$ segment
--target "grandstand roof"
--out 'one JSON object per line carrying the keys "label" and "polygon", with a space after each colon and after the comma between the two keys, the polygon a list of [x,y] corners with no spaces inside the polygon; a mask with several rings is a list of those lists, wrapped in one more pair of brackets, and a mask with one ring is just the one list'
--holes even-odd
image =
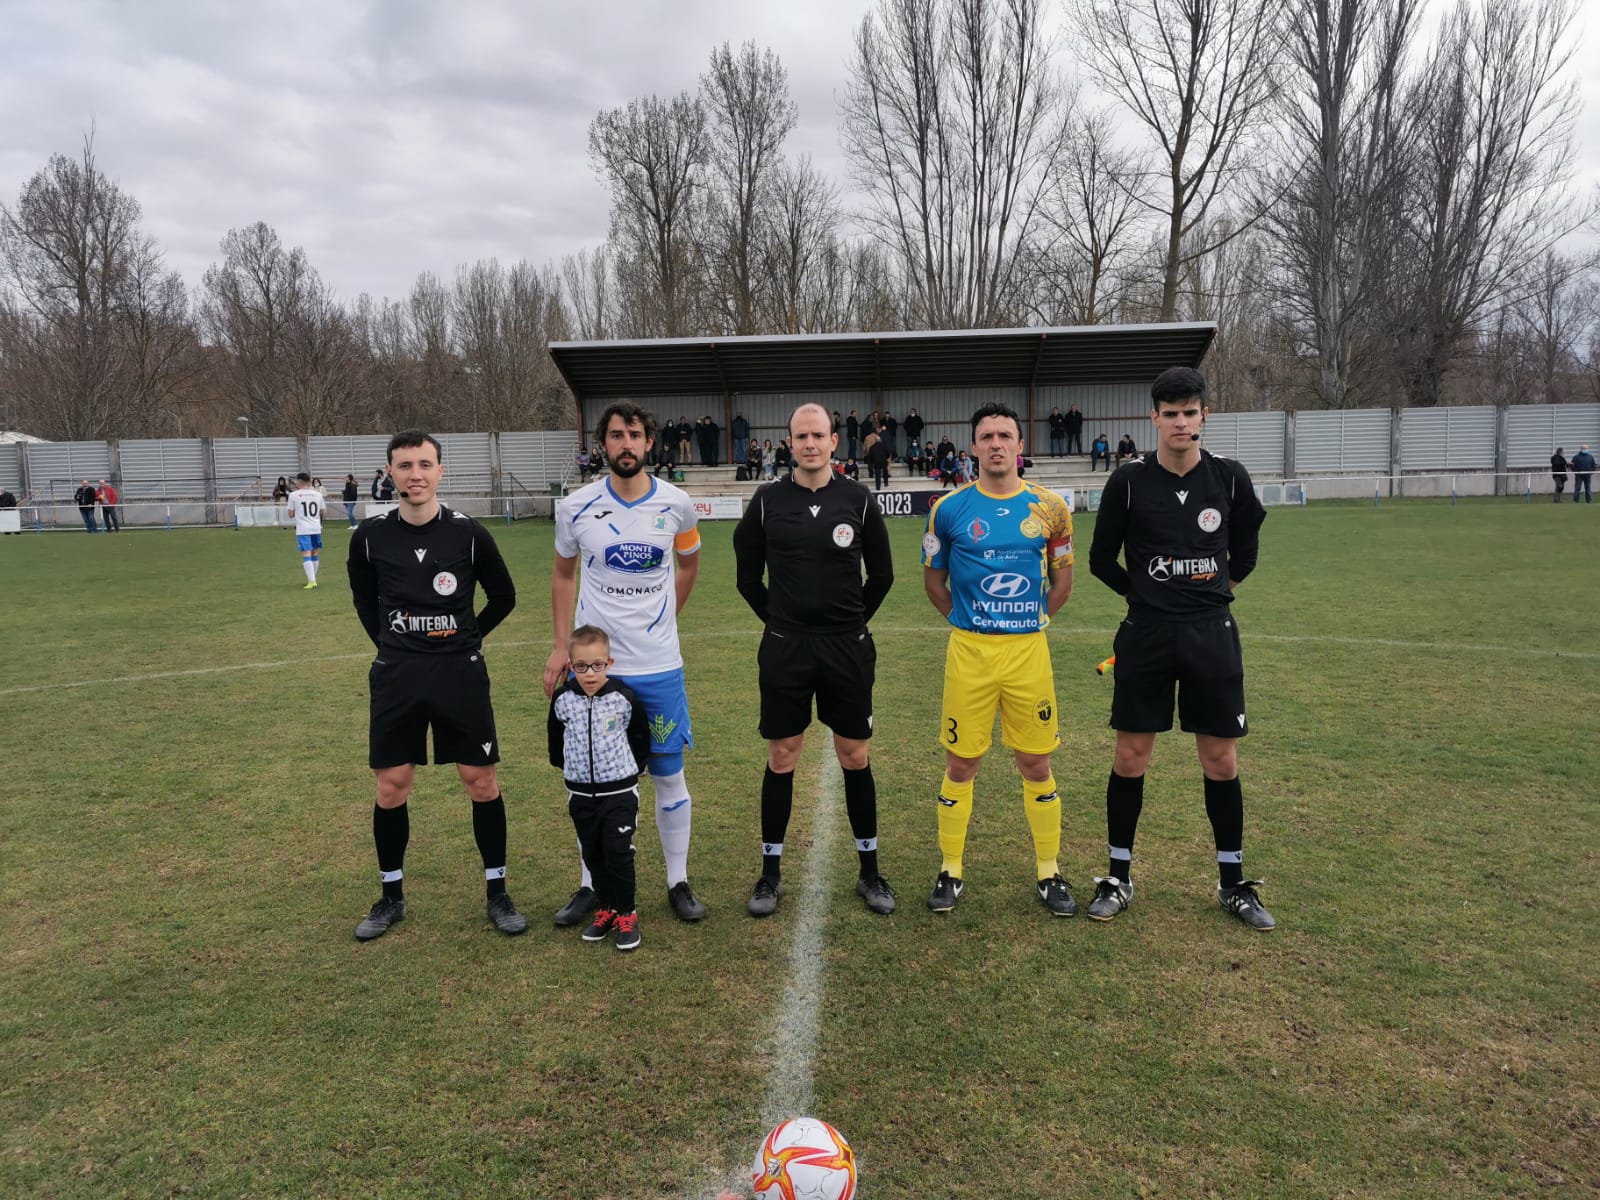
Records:
{"label": "grandstand roof", "polygon": [[876,389],[1035,386],[1148,382],[1170,366],[1198,366],[1217,332],[1215,322],[934,331],[783,335],[551,343],[550,354],[574,395],[581,399],[635,396],[819,392]]}

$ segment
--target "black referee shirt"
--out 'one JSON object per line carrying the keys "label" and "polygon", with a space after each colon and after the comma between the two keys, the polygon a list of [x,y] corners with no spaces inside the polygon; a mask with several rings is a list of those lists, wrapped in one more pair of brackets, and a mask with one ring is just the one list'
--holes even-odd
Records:
{"label": "black referee shirt", "polygon": [[860,631],[876,612],[893,583],[892,559],[885,521],[870,491],[861,484],[838,476],[830,469],[828,483],[814,492],[791,478],[763,485],[753,496],[733,535],[738,590],[759,618],[773,631],[836,634]]}
{"label": "black referee shirt", "polygon": [[[486,637],[515,607],[515,587],[493,538],[476,520],[441,505],[436,519],[418,527],[401,520],[398,510],[362,523],[351,538],[347,568],[356,609],[370,638],[380,649],[422,653],[465,653],[477,650]],[[481,613],[473,615],[474,585],[481,585],[488,601]]]}
{"label": "black referee shirt", "polygon": [[[1180,477],[1161,467],[1154,452],[1120,466],[1103,488],[1090,549],[1090,572],[1128,600],[1129,610],[1171,619],[1195,619],[1219,612],[1232,601],[1230,581],[1241,582],[1257,565],[1259,532],[1266,515],[1243,464],[1202,451],[1198,466]],[[1127,567],[1117,560],[1121,552]]]}

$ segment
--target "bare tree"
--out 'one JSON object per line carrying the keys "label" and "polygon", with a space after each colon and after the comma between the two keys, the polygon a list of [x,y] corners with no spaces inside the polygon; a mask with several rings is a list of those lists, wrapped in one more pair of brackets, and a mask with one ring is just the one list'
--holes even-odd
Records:
{"label": "bare tree", "polygon": [[783,142],[797,121],[797,108],[789,96],[787,74],[776,55],[746,42],[736,55],[726,43],[712,52],[709,70],[700,82],[709,118],[709,161],[715,186],[710,189],[706,232],[707,252],[722,309],[718,323],[737,335],[757,333],[756,276],[762,220],[771,200]]}
{"label": "bare tree", "polygon": [[838,257],[837,232],[839,212],[836,190],[805,156],[795,164],[783,164],[774,178],[770,218],[764,227],[758,261],[757,321],[762,332],[791,333],[818,332],[837,328],[846,306],[838,286],[839,276],[829,270],[843,265]]}
{"label": "bare tree", "polygon": [[560,379],[548,355],[548,344],[568,331],[561,308],[559,283],[552,267],[536,268],[522,261],[508,271],[491,259],[458,270],[452,314],[466,375],[465,398],[457,417],[467,428],[496,430],[543,428],[567,418],[567,411],[557,395]]}
{"label": "bare tree", "polygon": [[1407,97],[1407,121],[1417,132],[1397,260],[1414,264],[1415,270],[1391,273],[1387,316],[1393,328],[1401,376],[1409,404],[1429,407],[1439,402],[1444,377],[1464,340],[1501,303],[1513,278],[1541,259],[1560,238],[1583,221],[1564,189],[1572,168],[1571,131],[1577,108],[1575,87],[1564,76],[1572,54],[1568,36],[1575,10],[1573,0],[1502,0],[1475,10],[1462,3],[1447,16],[1425,70]]}
{"label": "bare tree", "polygon": [[1378,286],[1389,267],[1394,231],[1392,204],[1404,187],[1407,137],[1400,105],[1405,59],[1420,6],[1419,0],[1291,0],[1282,13],[1285,53],[1284,130],[1277,169],[1269,173],[1263,219],[1273,236],[1264,244],[1283,276],[1277,298],[1287,327],[1295,332],[1298,352],[1315,369],[1313,388],[1321,406],[1343,408],[1359,396],[1386,342],[1380,321],[1374,320]]}
{"label": "bare tree", "polygon": [[575,335],[582,340],[606,340],[615,326],[613,285],[610,251],[603,245],[591,250],[587,248],[563,258],[561,272],[565,297]]}
{"label": "bare tree", "polygon": [[1137,154],[1116,145],[1110,111],[1083,111],[1073,119],[1058,173],[1042,210],[1037,263],[1038,280],[1034,290],[1036,310],[1051,324],[1090,325],[1116,319],[1132,276],[1131,255],[1136,252],[1144,207],[1138,194],[1148,175]]}
{"label": "bare tree", "polygon": [[936,327],[982,327],[1016,322],[1025,278],[1023,255],[1043,194],[1056,166],[1064,128],[1063,92],[1052,70],[1050,48],[1041,30],[1041,0],[882,0],[858,27],[848,65],[850,77],[842,107],[844,145],[869,202],[867,227],[891,252],[916,303],[918,321]]}
{"label": "bare tree", "polygon": [[[1161,186],[1149,189],[1151,208],[1166,219],[1159,320],[1173,320],[1186,255],[1204,254],[1211,248],[1192,237],[1253,155],[1256,139],[1276,90],[1273,17],[1278,0],[1073,0],[1081,54],[1102,88],[1119,99],[1146,129],[1158,148]],[[1256,213],[1245,213],[1227,225],[1234,236],[1250,226]]]}
{"label": "bare tree", "polygon": [[1517,300],[1511,307],[1525,344],[1525,354],[1535,386],[1526,400],[1554,404],[1571,398],[1570,379],[1579,372],[1587,339],[1595,326],[1597,292],[1596,255],[1568,256],[1550,252],[1523,275],[1516,290]]}
{"label": "bare tree", "polygon": [[179,274],[164,270],[162,257],[149,237],[134,237],[125,277],[119,290],[116,321],[124,372],[123,403],[116,426],[121,435],[150,438],[168,434],[184,435],[184,414],[191,413],[190,432],[198,429],[192,415],[200,400],[195,391],[208,370],[190,314],[186,290]]}
{"label": "bare tree", "polygon": [[15,208],[0,206],[0,257],[15,295],[14,340],[7,357],[26,382],[33,422],[42,435],[66,439],[100,437],[115,431],[124,395],[124,377],[117,325],[120,298],[137,238],[138,204],[99,170],[90,134],[76,160],[57,154],[24,185]]}
{"label": "bare tree", "polygon": [[674,337],[692,333],[695,321],[695,295],[692,283],[698,260],[695,229],[709,152],[706,111],[700,99],[684,93],[666,102],[653,96],[598,115],[589,128],[589,155],[595,170],[612,188],[612,240],[619,246],[618,279],[632,288],[631,309],[643,332]]}

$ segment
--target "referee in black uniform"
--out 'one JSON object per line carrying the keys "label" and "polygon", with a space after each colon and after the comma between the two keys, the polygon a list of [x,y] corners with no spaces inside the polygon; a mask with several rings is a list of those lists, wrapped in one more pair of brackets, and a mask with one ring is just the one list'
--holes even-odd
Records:
{"label": "referee in black uniform", "polygon": [[794,456],[793,475],[757,489],[733,534],[738,591],[766,626],[759,650],[760,732],[768,742],[768,758],[761,791],[762,870],[747,906],[753,916],[771,915],[778,902],[783,844],[792,806],[793,776],[816,699],[817,718],[831,729],[843,774],[847,810],[859,857],[858,891],[870,911],[887,915],[897,907],[891,888],[878,870],[876,791],[869,760],[876,651],[867,626],[893,583],[891,550],[883,517],[868,488],[834,473],[830,462],[838,441],[829,412],[817,403],[799,405],[788,421]]}
{"label": "referee in black uniform", "polygon": [[1245,880],[1242,865],[1243,803],[1237,768],[1237,741],[1247,733],[1241,641],[1230,608],[1234,588],[1255,568],[1265,513],[1244,466],[1201,450],[1199,442],[1207,412],[1205,378],[1192,368],[1170,368],[1151,387],[1157,450],[1120,466],[1104,486],[1090,550],[1090,572],[1128,600],[1128,612],[1115,637],[1114,694],[1110,724],[1117,731],[1115,759],[1106,792],[1109,868],[1086,912],[1093,919],[1110,920],[1130,904],[1132,847],[1143,800],[1144,777],[1157,733],[1172,729],[1174,685],[1181,728],[1194,736],[1203,773],[1206,810],[1213,829],[1219,872],[1218,903],[1250,928],[1266,932],[1276,925],[1257,894],[1260,880]]}
{"label": "referee in black uniform", "polygon": [[[369,762],[377,777],[373,829],[384,894],[355,929],[362,942],[379,937],[407,914],[402,886],[404,852],[409,838],[408,800],[418,764],[427,762],[427,730],[433,729],[435,762],[454,762],[472,803],[474,832],[486,873],[489,918],[505,934],[521,934],[528,924],[505,890],[507,819],[494,768],[500,756],[482,641],[515,607],[515,587],[494,540],[478,521],[440,505],[436,493],[444,471],[438,439],[418,429],[396,433],[387,450],[399,508],[363,523],[351,537],[348,570],[356,611],[379,653],[369,672],[370,704]],[[482,611],[473,615],[474,589],[480,583],[488,600]]]}

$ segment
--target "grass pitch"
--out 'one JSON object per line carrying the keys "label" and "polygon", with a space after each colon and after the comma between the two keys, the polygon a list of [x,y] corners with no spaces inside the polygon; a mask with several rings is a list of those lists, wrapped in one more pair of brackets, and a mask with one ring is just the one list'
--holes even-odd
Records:
{"label": "grass pitch", "polygon": [[[344,533],[331,529],[321,589],[305,593],[291,536],[262,530],[3,538],[5,784],[0,794],[0,1191],[5,1196],[515,1196],[587,1199],[707,1196],[746,1164],[760,1134],[803,877],[827,875],[813,1107],[854,1143],[866,1198],[1102,1196],[1579,1196],[1600,1186],[1600,968],[1596,967],[1600,674],[1600,513],[1506,501],[1276,509],[1265,526],[1261,564],[1236,603],[1246,650],[1252,733],[1242,746],[1247,874],[1264,874],[1278,932],[1254,935],[1220,913],[1192,739],[1159,740],[1136,851],[1134,907],[1111,925],[1049,919],[1037,902],[1015,768],[998,756],[980,773],[961,906],[936,918],[923,905],[938,865],[933,800],[943,761],[935,740],[945,635],[920,589],[919,522],[891,521],[899,579],[878,621],[877,774],[883,869],[900,891],[900,912],[876,919],[860,907],[841,801],[829,862],[807,855],[826,739],[813,734],[798,774],[783,907],[759,923],[742,910],[759,865],[757,799],[764,749],[754,727],[756,623],[732,589],[731,524],[708,524],[700,583],[682,621],[697,745],[687,771],[696,806],[691,875],[711,914],[698,928],[670,918],[653,827],[638,838],[643,950],[626,957],[547,923],[574,884],[576,851],[556,772],[543,763],[550,525],[494,526],[521,592],[520,608],[489,642],[511,823],[510,890],[533,923],[525,937],[503,939],[488,926],[466,800],[449,767],[419,771],[406,869],[410,918],[380,942],[358,946],[351,929],[377,893],[365,751],[367,645],[343,586]],[[1110,682],[1095,676],[1121,608],[1087,571],[1089,517],[1080,519],[1078,590],[1051,632],[1062,722],[1063,867],[1083,900],[1103,863]]]}

